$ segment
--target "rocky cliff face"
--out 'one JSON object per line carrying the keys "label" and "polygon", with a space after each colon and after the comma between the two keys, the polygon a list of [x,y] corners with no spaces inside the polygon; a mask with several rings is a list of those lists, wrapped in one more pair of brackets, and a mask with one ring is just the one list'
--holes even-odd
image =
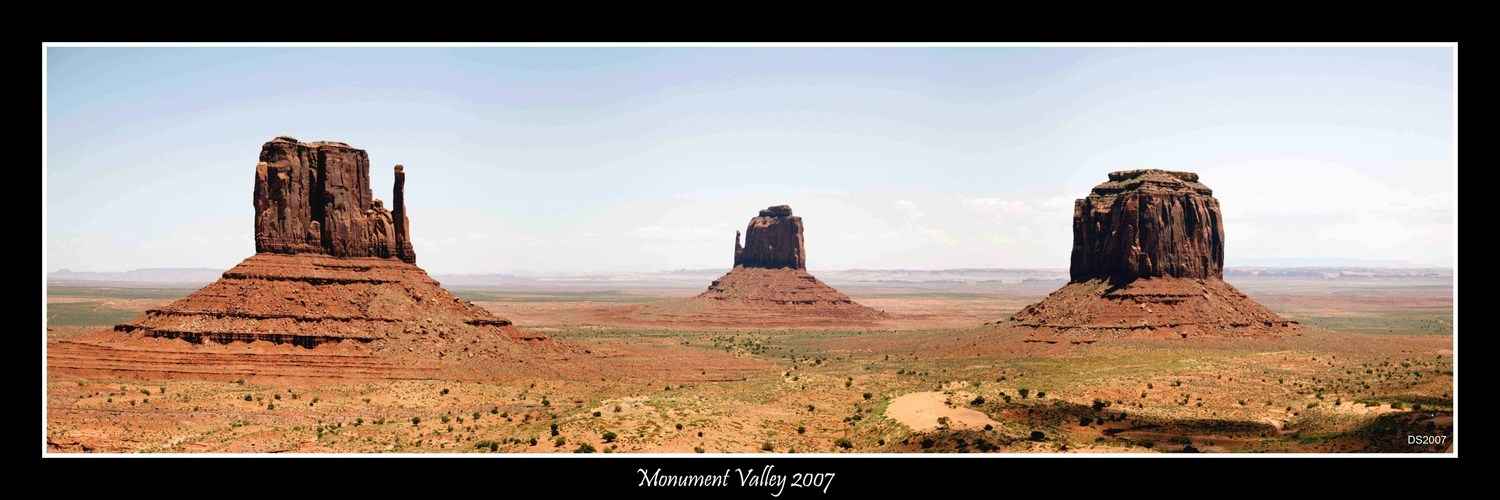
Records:
{"label": "rocky cliff face", "polygon": [[1041,333],[1117,334],[1127,332],[1170,337],[1279,334],[1296,329],[1295,322],[1285,320],[1222,280],[1224,252],[1224,233],[1219,204],[1194,173],[1157,170],[1136,170],[1110,173],[1108,182],[1096,186],[1088,196],[1076,201],[1073,224],[1074,234],[1070,283],[1012,315],[1010,323]]}
{"label": "rocky cliff face", "polygon": [[406,262],[416,262],[410,242],[409,223],[404,205],[404,170],[396,165],[394,212],[387,210],[379,199],[373,198],[369,180],[369,162],[367,152],[339,142],[301,142],[291,137],[277,137],[263,145],[256,171],[254,194],[256,251],[287,254],[310,253],[346,257],[371,257],[398,258]]}
{"label": "rocky cliff face", "polygon": [[741,247],[738,233],[735,241],[734,267],[806,269],[805,249],[803,242],[803,226],[801,217],[793,216],[789,206],[780,205],[761,210],[757,217],[751,219],[745,232],[745,244]]}
{"label": "rocky cliff face", "polygon": [[1197,173],[1157,170],[1133,170],[1109,173],[1109,181],[1096,186],[1087,197],[1076,201],[1073,221],[1074,239],[1070,272],[1073,283],[1103,278],[1118,282],[1127,282],[1141,277],[1222,278],[1224,251],[1224,234],[1219,206],[1210,189],[1198,182]]}

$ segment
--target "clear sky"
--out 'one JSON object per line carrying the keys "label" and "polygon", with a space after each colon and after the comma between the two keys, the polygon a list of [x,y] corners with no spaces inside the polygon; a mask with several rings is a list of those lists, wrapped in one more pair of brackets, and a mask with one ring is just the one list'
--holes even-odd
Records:
{"label": "clear sky", "polygon": [[392,164],[405,164],[412,233],[420,265],[434,273],[647,271],[729,267],[734,234],[765,206],[788,203],[804,219],[810,269],[878,268],[1068,267],[1072,202],[1114,170],[1148,167],[1197,171],[1224,209],[1229,266],[1328,259],[1452,266],[1457,222],[1452,48],[55,48],[47,50],[46,244],[49,269],[113,271],[153,267],[229,267],[253,253],[252,180],[260,144],[276,136],[343,141],[369,152],[375,195],[390,203]]}

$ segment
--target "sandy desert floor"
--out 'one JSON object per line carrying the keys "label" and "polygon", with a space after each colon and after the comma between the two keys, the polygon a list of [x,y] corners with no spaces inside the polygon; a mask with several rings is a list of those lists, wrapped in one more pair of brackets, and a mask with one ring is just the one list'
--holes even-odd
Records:
{"label": "sandy desert floor", "polygon": [[[600,370],[573,377],[510,377],[503,380],[370,380],[245,376],[233,380],[137,377],[104,373],[48,371],[46,445],[53,452],[822,452],[1434,452],[1452,447],[1454,367],[1451,282],[1440,280],[1333,280],[1253,279],[1231,283],[1281,315],[1304,324],[1301,334],[1279,338],[1099,339],[1093,342],[1027,342],[1025,333],[983,323],[1005,318],[1061,283],[977,289],[841,288],[852,298],[892,316],[875,324],[766,327],[728,322],[706,326],[638,321],[635,309],[696,294],[694,289],[610,290],[567,293],[530,290],[452,290],[518,325],[584,347],[603,361]],[[49,350],[189,293],[193,289],[50,287],[47,335]],[[1412,436],[1446,436],[1440,444],[1412,445]]]}

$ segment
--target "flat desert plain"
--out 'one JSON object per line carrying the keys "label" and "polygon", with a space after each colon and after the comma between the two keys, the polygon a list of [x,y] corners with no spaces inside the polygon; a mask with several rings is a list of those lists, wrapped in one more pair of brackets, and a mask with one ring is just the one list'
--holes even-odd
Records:
{"label": "flat desert plain", "polygon": [[[449,290],[527,329],[581,347],[598,361],[593,369],[566,376],[521,373],[490,380],[286,376],[225,367],[218,376],[131,373],[72,359],[67,370],[49,366],[46,385],[46,447],[53,452],[429,452],[461,453],[656,452],[704,453],[989,452],[1442,452],[1453,446],[1454,377],[1452,276],[1234,277],[1227,281],[1279,314],[1302,325],[1298,334],[1272,338],[1196,337],[1186,338],[1083,337],[1052,342],[1032,340],[1015,326],[991,325],[1062,285],[1062,280],[1034,279],[1006,283],[947,281],[829,281],[854,300],[889,314],[887,319],[851,325],[786,321],[655,321],[641,312],[701,293],[707,281],[671,280],[664,284],[578,280],[563,285],[530,283],[486,286],[444,280]],[[46,334],[50,366],[67,358],[69,339],[104,329],[191,293],[198,285],[55,282],[48,287]]]}

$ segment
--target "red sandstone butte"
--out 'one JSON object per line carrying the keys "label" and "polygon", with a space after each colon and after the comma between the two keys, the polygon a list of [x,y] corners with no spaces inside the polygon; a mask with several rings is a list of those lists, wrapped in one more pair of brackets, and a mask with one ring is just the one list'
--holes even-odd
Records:
{"label": "red sandstone butte", "polygon": [[409,225],[404,204],[404,167],[395,166],[394,211],[387,210],[379,199],[373,198],[369,178],[369,161],[367,153],[340,142],[301,142],[289,137],[277,137],[263,145],[255,172],[254,202],[256,251],[287,254],[318,253],[341,257],[394,257],[409,263],[415,263],[415,254],[410,243]]}
{"label": "red sandstone butte", "polygon": [[1146,331],[1165,335],[1238,334],[1287,331],[1294,326],[1223,281],[1224,229],[1218,201],[1194,173],[1148,169],[1109,173],[1109,180],[1095,187],[1087,197],[1075,201],[1073,224],[1074,236],[1069,283],[1036,304],[1029,305],[1012,316],[1012,324],[1052,332],[1103,332]]}
{"label": "red sandstone butte", "polygon": [[254,184],[256,253],[223,274],[221,279],[185,297],[105,332],[56,345],[57,357],[49,351],[49,366],[65,371],[114,374],[127,373],[200,377],[259,375],[322,377],[431,378],[437,369],[459,377],[512,372],[544,373],[548,363],[576,355],[575,349],[538,334],[527,332],[467,301],[454,296],[414,264],[404,193],[405,171],[395,166],[395,212],[387,212],[369,189],[369,160],[365,152],[337,142],[303,142],[280,136],[262,146]]}
{"label": "red sandstone butte", "polygon": [[831,321],[867,321],[887,317],[884,313],[856,303],[846,295],[822,282],[807,272],[802,218],[793,215],[790,206],[778,205],[763,210],[747,224],[743,247],[737,234],[734,250],[734,267],[690,302],[700,306],[707,321],[712,322],[715,316],[736,316],[746,322],[768,324],[807,322],[808,318]]}
{"label": "red sandstone butte", "polygon": [[1109,173],[1109,181],[1096,186],[1088,196],[1075,202],[1073,226],[1074,236],[1070,274],[1074,282],[1097,278],[1106,278],[1125,283],[1139,277],[1168,277],[1210,279],[1222,279],[1224,252],[1224,234],[1219,206],[1210,189],[1198,182],[1197,173],[1154,170],[1133,170]]}
{"label": "red sandstone butte", "polygon": [[806,269],[806,259],[803,241],[803,226],[801,217],[793,216],[791,208],[786,205],[778,205],[760,211],[759,215],[751,219],[745,232],[745,246],[740,246],[740,234],[736,234],[735,249],[733,263],[734,267]]}

